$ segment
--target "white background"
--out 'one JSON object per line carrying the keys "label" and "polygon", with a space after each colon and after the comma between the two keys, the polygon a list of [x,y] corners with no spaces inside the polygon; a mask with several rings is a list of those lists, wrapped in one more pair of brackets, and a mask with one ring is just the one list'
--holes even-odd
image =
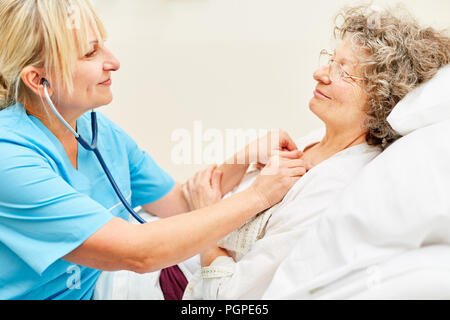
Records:
{"label": "white background", "polygon": [[[123,128],[166,170],[177,180],[182,182],[207,164],[177,165],[172,159],[171,152],[178,143],[170,140],[174,131],[183,128],[193,133],[195,121],[202,121],[203,130],[214,128],[224,133],[226,129],[255,129],[282,128],[297,138],[320,126],[320,121],[309,111],[308,104],[315,86],[312,75],[318,64],[318,53],[323,48],[333,48],[333,18],[342,6],[361,2],[342,0],[303,1],[299,0],[94,0],[97,10],[105,24],[109,34],[107,45],[121,62],[121,69],[113,75],[114,103],[99,109]],[[420,0],[396,1],[372,1],[377,6],[393,5],[402,2],[421,23],[442,29],[450,27],[450,0]]]}

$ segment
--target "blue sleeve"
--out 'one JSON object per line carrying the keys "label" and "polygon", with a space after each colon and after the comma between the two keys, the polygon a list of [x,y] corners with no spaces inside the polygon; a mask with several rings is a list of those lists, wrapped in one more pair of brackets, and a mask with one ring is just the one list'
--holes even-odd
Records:
{"label": "blue sleeve", "polygon": [[0,149],[0,241],[40,275],[53,263],[75,249],[113,217],[104,207],[87,196],[75,190],[52,169],[46,158],[40,155],[38,151],[14,143],[1,141]]}
{"label": "blue sleeve", "polygon": [[176,184],[173,178],[156,163],[152,157],[145,151],[140,149],[136,142],[123,130],[116,125],[112,125],[121,137],[121,141],[125,143],[128,156],[130,175],[130,179],[132,195],[131,201],[132,207],[136,207],[157,201],[170,192]]}

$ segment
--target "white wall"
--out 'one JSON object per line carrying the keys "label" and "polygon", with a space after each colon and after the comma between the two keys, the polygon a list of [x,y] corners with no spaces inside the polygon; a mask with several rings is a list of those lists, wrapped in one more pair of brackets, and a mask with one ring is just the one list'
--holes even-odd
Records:
{"label": "white wall", "polygon": [[[342,6],[361,2],[342,0],[303,1],[298,0],[93,0],[109,32],[108,46],[121,62],[121,70],[113,75],[113,91],[115,98],[112,104],[100,109],[128,132],[165,169],[177,180],[182,181],[207,164],[177,165],[170,155],[177,142],[171,140],[172,134],[181,127],[194,134],[194,121],[201,121],[204,130],[214,128],[225,134],[226,129],[256,129],[283,128],[296,138],[319,126],[319,122],[309,110],[308,105],[315,83],[311,76],[318,63],[319,49],[332,47],[332,18]],[[450,0],[405,0],[406,5],[419,21],[440,28],[450,28]],[[376,6],[398,3],[395,1],[373,1]]]}

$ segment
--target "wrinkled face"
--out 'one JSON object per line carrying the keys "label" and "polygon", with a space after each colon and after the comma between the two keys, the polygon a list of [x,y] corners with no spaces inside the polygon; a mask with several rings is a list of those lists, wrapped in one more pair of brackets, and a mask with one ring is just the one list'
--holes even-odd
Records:
{"label": "wrinkled face", "polygon": [[112,100],[111,83],[111,73],[120,69],[120,63],[105,46],[103,42],[96,39],[92,32],[90,36],[90,45],[89,50],[75,62],[75,67],[73,77],[73,94],[70,95],[66,92],[59,94],[57,99],[59,107],[69,113],[77,113],[82,114],[90,109],[109,104]]}
{"label": "wrinkled face", "polygon": [[[368,98],[362,87],[362,81],[350,78],[343,78],[338,81],[332,81],[330,77],[331,65],[326,65],[320,67],[313,75],[317,83],[314,95],[309,104],[310,110],[320,118],[328,127],[332,127],[337,130],[343,130],[357,126],[362,126],[366,117],[365,110]],[[360,69],[358,71],[358,60],[351,47],[350,39],[346,37],[336,49],[332,58],[341,65],[344,71],[351,76],[361,77]]]}

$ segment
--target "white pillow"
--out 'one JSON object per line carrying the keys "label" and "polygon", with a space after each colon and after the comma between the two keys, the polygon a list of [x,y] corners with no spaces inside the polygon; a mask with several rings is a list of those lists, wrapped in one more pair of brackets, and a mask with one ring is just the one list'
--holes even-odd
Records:
{"label": "white pillow", "polygon": [[450,134],[450,118],[448,120],[417,130],[399,140],[367,165],[358,176],[344,191],[327,213],[318,230],[324,248],[332,256],[339,257],[334,267],[366,267],[383,260],[391,254],[435,244],[450,244],[450,143],[446,142]]}
{"label": "white pillow", "polygon": [[434,78],[423,84],[411,92],[398,103],[391,113],[387,120],[395,131],[404,136],[420,128],[445,120],[450,119],[450,65],[440,69]]}

